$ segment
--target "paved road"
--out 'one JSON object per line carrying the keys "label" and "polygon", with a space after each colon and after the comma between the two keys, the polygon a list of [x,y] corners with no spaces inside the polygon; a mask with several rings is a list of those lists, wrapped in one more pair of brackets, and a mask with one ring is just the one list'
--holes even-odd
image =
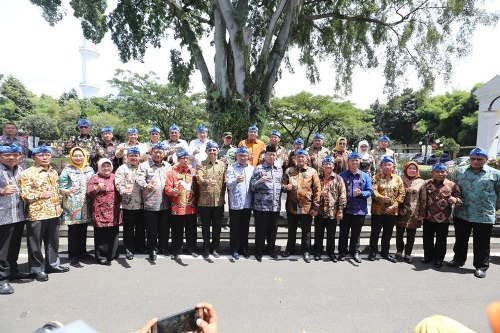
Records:
{"label": "paved road", "polygon": [[[421,318],[438,313],[457,319],[478,332],[489,332],[485,311],[487,304],[500,298],[500,253],[491,258],[492,263],[486,279],[474,278],[470,256],[464,268],[457,270],[447,267],[437,270],[416,260],[414,264],[364,261],[358,265],[350,261],[335,263],[322,261],[306,264],[298,257],[276,260],[264,259],[261,264],[252,258],[235,261],[227,257],[205,260],[182,256],[178,262],[160,256],[154,265],[142,255],[132,260],[119,259],[109,267],[89,263],[64,274],[51,274],[48,282],[13,283],[14,295],[0,297],[0,332],[30,332],[51,319],[68,323],[80,318],[100,332],[132,332],[153,316],[162,317],[187,308],[204,299],[214,304],[220,317],[220,332],[410,332]],[[26,255],[22,254],[20,261],[26,270]]]}

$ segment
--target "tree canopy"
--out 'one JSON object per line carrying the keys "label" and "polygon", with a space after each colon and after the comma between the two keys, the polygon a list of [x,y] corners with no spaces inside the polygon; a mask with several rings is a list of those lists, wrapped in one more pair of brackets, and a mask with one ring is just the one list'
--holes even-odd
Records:
{"label": "tree canopy", "polygon": [[[398,91],[398,80],[405,77],[411,67],[415,70],[425,88],[432,88],[436,72],[449,76],[454,59],[469,54],[472,33],[478,25],[494,25],[498,19],[498,13],[488,12],[478,7],[480,0],[383,0],[363,1],[341,0],[337,1],[273,0],[266,1],[240,0],[186,1],[164,0],[118,0],[115,8],[108,9],[106,0],[80,0],[70,2],[76,18],[80,19],[84,36],[98,44],[109,31],[123,61],[134,59],[142,60],[148,47],[159,47],[165,44],[168,37],[178,40],[182,48],[187,48],[190,58],[184,62],[176,51],[172,52],[173,71],[184,75],[171,74],[172,79],[185,77],[196,66],[208,93],[210,115],[239,112],[240,116],[259,122],[265,122],[265,114],[276,83],[284,66],[291,70],[288,52],[293,47],[300,51],[299,63],[306,68],[307,77],[313,84],[321,79],[316,65],[319,60],[330,60],[336,76],[336,87],[350,91],[353,69],[383,67],[388,92]],[[30,0],[42,8],[44,16],[52,26],[64,17],[60,0]],[[215,56],[202,47],[204,39],[210,39]],[[213,119],[216,132],[222,118]]]}

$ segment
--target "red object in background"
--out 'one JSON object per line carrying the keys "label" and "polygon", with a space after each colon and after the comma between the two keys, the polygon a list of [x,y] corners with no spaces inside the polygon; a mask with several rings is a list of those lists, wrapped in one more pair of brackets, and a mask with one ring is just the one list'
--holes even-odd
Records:
{"label": "red object in background", "polygon": [[431,145],[433,149],[439,148],[437,147],[439,146],[435,143],[434,143]]}

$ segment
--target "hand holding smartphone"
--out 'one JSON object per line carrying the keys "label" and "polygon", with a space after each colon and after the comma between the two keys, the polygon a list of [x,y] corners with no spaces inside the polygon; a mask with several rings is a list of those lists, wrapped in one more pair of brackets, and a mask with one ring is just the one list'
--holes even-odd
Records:
{"label": "hand holding smartphone", "polygon": [[199,318],[203,319],[203,308],[194,308],[192,309],[186,310],[178,313],[158,320],[156,326],[153,326],[152,333],[178,333],[195,331],[199,328],[196,323],[197,319]]}

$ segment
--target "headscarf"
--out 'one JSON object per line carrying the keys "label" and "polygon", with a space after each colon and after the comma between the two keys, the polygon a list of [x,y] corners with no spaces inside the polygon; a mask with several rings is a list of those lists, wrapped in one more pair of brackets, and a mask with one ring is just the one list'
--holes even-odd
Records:
{"label": "headscarf", "polygon": [[98,175],[99,173],[102,177],[103,176],[102,169],[102,165],[105,163],[110,163],[113,168],[113,164],[111,160],[107,158],[102,158],[98,161],[97,166],[98,164]]}
{"label": "headscarf", "polygon": [[[345,151],[347,147],[347,139],[343,137],[339,137],[336,141],[336,143],[335,150],[340,151]],[[342,140],[344,140],[346,144],[344,147],[341,147],[339,144],[339,142]]]}
{"label": "headscarf", "polygon": [[[421,178],[419,171],[419,169],[418,164],[414,161],[408,161],[404,166],[403,171],[405,176],[409,179],[416,179]],[[414,177],[410,177],[407,172],[408,168],[412,165],[414,165],[416,168],[416,173]]]}
{"label": "headscarf", "polygon": [[[88,159],[86,151],[83,148],[79,147],[75,147],[71,149],[69,155],[69,163],[76,168],[82,172],[88,164]],[[74,152],[78,150],[81,151],[83,155],[83,160],[81,164],[79,165],[75,164],[72,159]]]}
{"label": "headscarf", "polygon": [[[363,140],[358,143],[358,152],[360,155],[363,160],[369,159],[369,144],[367,140]],[[361,148],[362,145],[367,145],[368,147],[367,151],[365,152],[362,151]]]}

